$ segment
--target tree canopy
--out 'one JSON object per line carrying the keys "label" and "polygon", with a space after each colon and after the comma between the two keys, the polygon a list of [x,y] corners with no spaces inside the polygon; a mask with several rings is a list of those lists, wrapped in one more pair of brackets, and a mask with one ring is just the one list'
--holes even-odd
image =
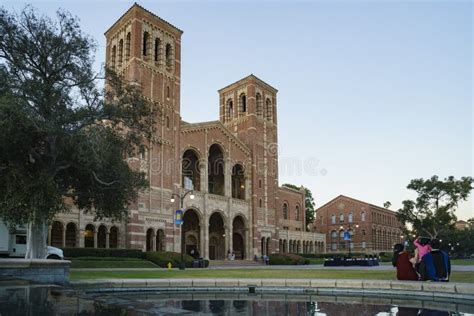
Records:
{"label": "tree canopy", "polygon": [[[315,215],[315,205],[311,190],[305,187],[305,222],[307,227],[309,223],[310,224],[313,223]],[[298,190],[301,188],[293,184],[284,184],[282,185],[293,189]],[[305,227],[306,231],[307,230],[309,228]]]}
{"label": "tree canopy", "polygon": [[456,219],[455,212],[459,202],[467,200],[472,189],[473,177],[462,177],[458,180],[451,176],[442,180],[435,175],[428,179],[415,179],[411,180],[407,188],[416,192],[418,196],[415,200],[406,200],[402,202],[403,207],[398,210],[397,216],[401,223],[405,225],[406,232],[410,231],[416,235],[427,235],[432,238],[436,238],[441,233],[453,229]]}
{"label": "tree canopy", "polygon": [[[141,144],[151,140],[154,130],[154,109],[142,96],[137,88],[124,82],[112,71],[97,73],[93,70],[93,54],[95,50],[95,42],[81,31],[78,21],[67,12],[58,10],[55,20],[37,14],[33,7],[26,7],[20,14],[12,14],[3,8],[0,10],[0,218],[13,225],[28,223],[28,235],[27,257],[42,257],[46,245],[45,230],[47,222],[60,212],[65,212],[73,205],[100,218],[121,219],[126,212],[128,203],[136,199],[138,190],[146,186],[144,175],[130,167],[125,158],[134,155]],[[39,239],[40,243],[34,244],[34,239]]]}

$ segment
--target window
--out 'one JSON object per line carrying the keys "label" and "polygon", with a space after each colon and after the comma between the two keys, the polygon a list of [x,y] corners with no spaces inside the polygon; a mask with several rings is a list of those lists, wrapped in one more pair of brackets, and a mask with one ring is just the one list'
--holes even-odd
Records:
{"label": "window", "polygon": [[115,44],[112,48],[111,59],[111,68],[114,69],[115,69],[116,65],[116,48]]}
{"label": "window", "polygon": [[320,216],[320,219],[321,225],[324,225],[324,217],[322,216]]}
{"label": "window", "polygon": [[364,240],[362,243],[362,249],[365,249],[366,247],[366,243]]}
{"label": "window", "polygon": [[336,239],[337,237],[337,233],[334,229],[331,233],[331,237],[332,239]]}
{"label": "window", "polygon": [[168,85],[166,88],[166,96],[168,100],[170,97],[170,88]]}
{"label": "window", "polygon": [[266,99],[265,110],[265,118],[270,121],[272,120],[272,104],[270,99],[268,98]]}
{"label": "window", "polygon": [[144,32],[143,35],[143,41],[142,54],[143,56],[147,56],[148,52],[148,48],[149,34],[148,32]]}
{"label": "window", "polygon": [[262,188],[262,182],[260,178],[259,181],[259,188]]}
{"label": "window", "polygon": [[332,243],[331,245],[331,249],[332,251],[336,251],[337,249],[337,243]]}
{"label": "window", "polygon": [[166,116],[166,128],[168,128],[169,130],[170,126],[170,121],[169,116]]}
{"label": "window", "polygon": [[344,215],[342,212],[339,217],[340,222],[344,222]]}
{"label": "window", "polygon": [[261,209],[262,205],[262,199],[259,199],[259,206]]}
{"label": "window", "polygon": [[285,202],[283,205],[283,217],[284,219],[288,219],[288,206]]}
{"label": "window", "polygon": [[298,221],[300,221],[300,209],[299,205],[297,205],[295,211],[295,219]]}
{"label": "window", "polygon": [[27,244],[27,240],[26,235],[15,235],[15,243],[18,244],[26,245]]}
{"label": "window", "polygon": [[131,36],[131,32],[127,33],[125,45],[125,58],[127,62],[130,58],[130,48]]}
{"label": "window", "polygon": [[361,221],[365,221],[365,212],[362,212],[361,215]]}
{"label": "window", "polygon": [[257,116],[263,116],[262,101],[262,97],[260,93],[257,93],[256,96],[256,110]]}
{"label": "window", "polygon": [[154,61],[157,62],[159,61],[160,43],[160,39],[158,38],[155,39],[154,56]]}
{"label": "window", "polygon": [[246,113],[246,96],[243,92],[239,97],[239,114],[241,114]]}
{"label": "window", "polygon": [[351,223],[353,222],[353,215],[351,211],[348,216],[348,222]]}
{"label": "window", "polygon": [[119,43],[118,54],[118,66],[120,67],[122,66],[123,58],[123,39],[120,39]]}
{"label": "window", "polygon": [[366,234],[366,233],[365,229],[362,229],[362,235],[365,236]]}
{"label": "window", "polygon": [[226,117],[226,121],[228,121],[232,120],[233,116],[233,101],[230,99],[228,99],[226,103],[226,107],[225,111]]}
{"label": "window", "polygon": [[166,67],[168,71],[171,71],[173,66],[173,57],[172,48],[171,44],[167,44],[166,47],[165,51],[166,59]]}
{"label": "window", "polygon": [[344,230],[340,230],[339,235],[341,238],[344,238],[344,233],[345,231]]}
{"label": "window", "polygon": [[332,224],[336,224],[336,215],[332,215],[331,218],[331,222]]}

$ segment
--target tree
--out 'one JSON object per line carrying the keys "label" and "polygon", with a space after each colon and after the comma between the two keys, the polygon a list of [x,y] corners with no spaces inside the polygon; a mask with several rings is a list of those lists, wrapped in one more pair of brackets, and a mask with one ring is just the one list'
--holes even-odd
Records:
{"label": "tree", "polygon": [[389,209],[391,205],[392,205],[390,201],[386,201],[383,205],[384,208]]}
{"label": "tree", "polygon": [[435,238],[440,234],[446,231],[454,228],[454,224],[456,220],[455,211],[459,202],[467,199],[472,189],[472,185],[473,181],[472,177],[462,177],[458,180],[451,176],[443,180],[439,180],[438,176],[434,175],[429,179],[415,179],[410,182],[407,188],[415,191],[418,195],[415,201],[411,200],[406,200],[402,202],[403,207],[398,210],[397,216],[401,223],[404,224],[406,232],[408,231],[407,224],[411,226],[411,230],[417,235],[422,235],[426,234],[431,238]]}
{"label": "tree", "polygon": [[[147,187],[144,175],[131,167],[124,158],[134,156],[141,145],[152,137],[154,130],[154,111],[136,88],[125,83],[113,72],[106,70],[103,76],[94,72],[92,68],[95,43],[81,32],[77,20],[65,11],[57,11],[57,20],[38,15],[32,7],[27,7],[19,14],[11,14],[0,7],[0,217],[10,225],[27,224],[28,235],[26,258],[43,258],[46,250],[47,225],[56,214],[67,211],[73,206],[95,215],[96,219],[107,218],[121,220],[127,212],[128,204],[137,198],[139,189]],[[99,88],[105,78],[106,89]]]}
{"label": "tree", "polygon": [[[309,224],[313,223],[315,216],[315,205],[311,190],[307,188],[304,188],[305,192],[305,217],[306,227]],[[292,184],[284,184],[282,185],[296,190],[300,190],[300,187],[297,186]],[[308,226],[304,229],[308,230]]]}

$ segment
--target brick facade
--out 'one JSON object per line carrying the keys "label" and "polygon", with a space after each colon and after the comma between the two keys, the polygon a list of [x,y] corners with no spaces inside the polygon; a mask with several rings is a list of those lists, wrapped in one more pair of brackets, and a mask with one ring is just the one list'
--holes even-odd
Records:
{"label": "brick facade", "polygon": [[[288,247],[282,247],[290,235],[296,246],[300,242],[301,248],[290,248],[292,252],[307,252],[324,251],[324,234],[305,232],[304,199],[304,190],[294,190],[278,186],[277,90],[255,76],[251,75],[219,90],[219,120],[199,123],[187,123],[182,120],[180,111],[181,45],[182,31],[135,3],[124,15],[106,31],[106,64],[129,82],[135,84],[161,113],[157,118],[156,144],[144,144],[148,147],[137,157],[130,158],[129,163],[147,174],[150,185],[149,189],[140,195],[137,203],[131,204],[127,223],[93,222],[93,218],[77,210],[59,217],[55,229],[51,228],[52,240],[58,242],[60,235],[76,236],[77,246],[85,246],[85,235],[89,236],[89,244],[110,246],[108,239],[118,240],[116,247],[136,248],[146,250],[186,251],[197,250],[205,258],[224,259],[228,251],[236,251],[236,258],[251,259],[255,255],[288,251]],[[184,184],[193,186],[194,200],[189,195],[183,200],[184,224],[180,226],[174,224],[175,209],[180,208],[179,199],[171,202],[172,194],[183,194],[188,191]],[[282,201],[286,201],[291,210],[288,220],[284,219]],[[300,212],[298,219],[294,212],[298,205]],[[67,232],[67,224],[72,228]],[[100,238],[108,238],[104,243]]]}
{"label": "brick facade", "polygon": [[[348,252],[351,244],[351,252],[363,252],[368,253],[386,251],[392,251],[394,244],[401,241],[402,233],[401,229],[402,225],[396,218],[396,212],[365,202],[354,199],[346,196],[340,195],[317,209],[313,226],[313,231],[325,234],[327,242],[326,252]],[[352,236],[350,242],[343,238],[344,231],[352,231]]]}

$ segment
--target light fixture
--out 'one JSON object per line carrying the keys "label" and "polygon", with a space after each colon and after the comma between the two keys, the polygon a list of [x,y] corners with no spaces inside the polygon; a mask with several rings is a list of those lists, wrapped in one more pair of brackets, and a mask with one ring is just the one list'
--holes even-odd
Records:
{"label": "light fixture", "polygon": [[242,189],[246,188],[245,187],[243,184],[239,187]]}
{"label": "light fixture", "polygon": [[359,225],[357,224],[354,226],[357,228],[359,228]]}
{"label": "light fixture", "polygon": [[174,203],[175,201],[174,197],[173,197],[170,199],[171,203]]}
{"label": "light fixture", "polygon": [[190,199],[192,200],[196,197],[195,196],[192,192],[190,195]]}

